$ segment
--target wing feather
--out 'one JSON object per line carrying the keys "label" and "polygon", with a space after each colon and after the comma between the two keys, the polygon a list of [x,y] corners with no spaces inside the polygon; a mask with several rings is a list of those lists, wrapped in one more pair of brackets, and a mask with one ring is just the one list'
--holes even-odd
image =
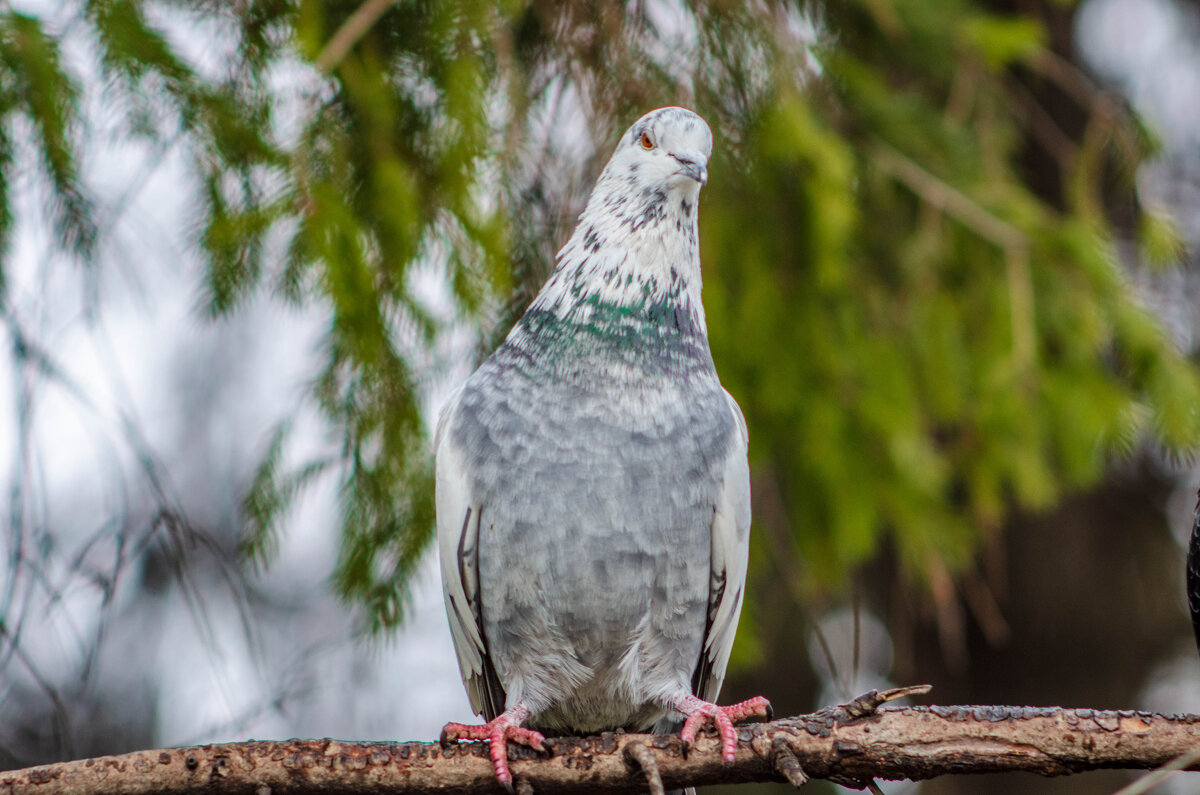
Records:
{"label": "wing feather", "polygon": [[723,683],[743,601],[747,566],[751,517],[749,469],[747,456],[748,432],[742,412],[732,397],[726,392],[727,403],[735,421],[737,432],[727,456],[721,493],[715,506],[711,535],[710,593],[707,625],[701,658],[693,680],[693,689],[696,695],[707,701],[715,701]]}
{"label": "wing feather", "polygon": [[1187,556],[1186,577],[1189,608],[1198,649],[1200,649],[1200,494],[1198,500],[1194,517],[1193,528]]}
{"label": "wing feather", "polygon": [[471,479],[466,457],[454,442],[449,431],[462,391],[461,387],[449,399],[440,415],[435,436],[436,466],[435,493],[438,544],[445,605],[460,671],[473,710],[490,721],[504,709],[505,694],[491,662],[482,625],[478,568],[478,538],[481,508],[471,493]]}

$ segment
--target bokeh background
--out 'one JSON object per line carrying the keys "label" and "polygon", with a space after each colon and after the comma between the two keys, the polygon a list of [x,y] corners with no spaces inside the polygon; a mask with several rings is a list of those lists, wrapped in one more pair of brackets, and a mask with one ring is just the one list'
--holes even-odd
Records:
{"label": "bokeh background", "polygon": [[[1200,712],[1200,666],[1183,601],[1183,554],[1200,473],[1193,462],[1200,431],[1200,5],[1190,0],[851,0],[847,2],[284,2],[103,2],[6,3],[0,10],[0,436],[7,454],[0,463],[0,769],[168,745],[264,738],[433,739],[444,722],[471,718],[454,661],[433,559],[430,432],[442,399],[499,340],[546,277],[619,133],[648,108],[683,103],[708,118],[717,143],[700,209],[706,304],[714,359],[750,423],[755,515],[749,595],[723,701],[763,693],[789,715],[891,684],[933,683],[928,703],[1001,703]],[[886,792],[1107,792],[1131,777],[1109,771],[1050,781],[1019,775],[883,784]],[[1200,774],[1178,775],[1162,791],[1200,792]]]}

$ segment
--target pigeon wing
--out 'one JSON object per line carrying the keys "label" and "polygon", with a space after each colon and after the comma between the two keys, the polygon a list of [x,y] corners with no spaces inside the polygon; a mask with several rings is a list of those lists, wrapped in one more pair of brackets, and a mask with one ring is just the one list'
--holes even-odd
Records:
{"label": "pigeon wing", "polygon": [[469,459],[455,443],[450,429],[462,392],[461,386],[448,400],[439,418],[435,439],[436,463],[436,508],[438,544],[445,605],[461,675],[473,710],[490,721],[504,710],[506,697],[490,658],[482,626],[479,580],[478,545],[481,505],[473,497]]}
{"label": "pigeon wing", "polygon": [[693,693],[707,701],[715,701],[723,683],[743,601],[748,559],[749,532],[751,519],[749,466],[747,457],[748,433],[742,412],[732,397],[726,392],[725,396],[736,425],[735,439],[729,447],[724,469],[724,478],[715,507],[711,531],[711,558],[709,603],[704,641],[700,660],[693,679]]}
{"label": "pigeon wing", "polygon": [[1186,575],[1189,608],[1198,649],[1200,649],[1200,494],[1198,500],[1193,523],[1193,528],[1188,551]]}

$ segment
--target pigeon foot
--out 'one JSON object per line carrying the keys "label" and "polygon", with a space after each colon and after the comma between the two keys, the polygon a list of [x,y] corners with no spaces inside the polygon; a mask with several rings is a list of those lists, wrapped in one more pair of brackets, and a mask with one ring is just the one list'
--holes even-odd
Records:
{"label": "pigeon foot", "polygon": [[735,758],[737,746],[737,735],[733,723],[754,716],[769,718],[772,713],[770,704],[765,698],[760,696],[735,704],[723,707],[690,695],[679,699],[672,704],[673,708],[684,714],[686,719],[680,734],[685,747],[689,749],[693,745],[698,729],[707,721],[711,719],[715,726],[721,739],[722,753],[722,761],[726,764],[731,764]]}
{"label": "pigeon foot", "polygon": [[480,725],[470,725],[451,722],[446,724],[442,731],[440,741],[445,744],[462,740],[483,740],[489,742],[489,755],[499,782],[511,791],[513,778],[507,761],[507,741],[511,740],[539,751],[545,751],[544,736],[538,732],[519,725],[531,714],[523,704],[517,704],[487,723]]}

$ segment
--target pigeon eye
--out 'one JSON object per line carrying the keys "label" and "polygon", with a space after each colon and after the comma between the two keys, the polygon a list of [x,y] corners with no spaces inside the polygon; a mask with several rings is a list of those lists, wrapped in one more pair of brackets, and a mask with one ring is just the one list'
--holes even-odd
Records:
{"label": "pigeon eye", "polygon": [[650,150],[654,148],[654,145],[648,133],[643,132],[639,140],[641,147],[646,150]]}

